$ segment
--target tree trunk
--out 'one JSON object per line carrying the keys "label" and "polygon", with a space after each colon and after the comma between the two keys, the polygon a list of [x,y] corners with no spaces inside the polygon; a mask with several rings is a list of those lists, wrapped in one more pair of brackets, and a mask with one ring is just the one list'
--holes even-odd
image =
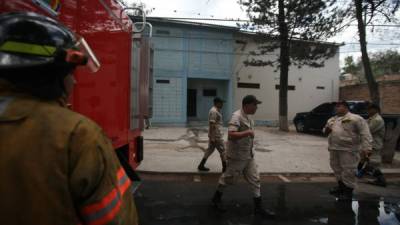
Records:
{"label": "tree trunk", "polygon": [[362,15],[363,11],[362,4],[363,0],[355,0],[356,16],[358,24],[359,37],[360,41],[360,45],[362,56],[362,61],[364,69],[365,77],[366,78],[369,90],[370,97],[372,102],[378,105],[380,105],[380,98],[378,85],[373,75],[367,50],[366,35],[366,31],[365,26]]}
{"label": "tree trunk", "polygon": [[288,39],[289,37],[287,24],[285,20],[285,10],[284,0],[279,0],[279,15],[278,17],[279,27],[280,51],[280,59],[279,57],[280,65],[280,77],[279,100],[279,126],[280,130],[285,131],[289,131],[288,120],[288,75],[290,62],[289,53],[289,44]]}

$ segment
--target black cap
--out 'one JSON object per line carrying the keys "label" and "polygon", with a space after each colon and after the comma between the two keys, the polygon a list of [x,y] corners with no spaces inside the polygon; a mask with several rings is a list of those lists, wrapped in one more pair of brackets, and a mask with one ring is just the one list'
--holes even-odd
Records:
{"label": "black cap", "polygon": [[213,101],[215,103],[213,104],[220,103],[224,103],[225,101],[218,97],[215,97]]}
{"label": "black cap", "polygon": [[342,101],[338,101],[336,104],[336,106],[342,105],[349,109],[349,105],[347,101],[341,100]]}
{"label": "black cap", "polygon": [[242,101],[242,105],[251,104],[253,103],[257,104],[261,104],[262,102],[257,99],[254,95],[248,95],[244,97]]}

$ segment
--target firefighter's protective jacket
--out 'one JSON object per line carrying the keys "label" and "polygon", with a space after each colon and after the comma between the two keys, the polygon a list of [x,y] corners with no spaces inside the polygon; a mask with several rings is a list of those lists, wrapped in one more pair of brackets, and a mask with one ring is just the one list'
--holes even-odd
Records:
{"label": "firefighter's protective jacket", "polygon": [[137,225],[136,209],[130,189],[131,182],[120,165],[111,144],[100,128],[93,122],[85,117],[60,106],[58,103],[45,101],[13,91],[8,83],[0,79],[0,219],[0,223],[9,225],[18,224],[58,225],[97,224],[122,224]]}

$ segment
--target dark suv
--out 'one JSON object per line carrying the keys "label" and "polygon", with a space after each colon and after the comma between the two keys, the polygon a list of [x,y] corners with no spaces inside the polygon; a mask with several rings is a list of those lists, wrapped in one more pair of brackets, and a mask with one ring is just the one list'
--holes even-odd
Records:
{"label": "dark suv", "polygon": [[[297,132],[316,132],[321,133],[326,123],[329,118],[335,115],[335,108],[336,102],[327,102],[329,103],[324,103],[318,106],[309,112],[297,113],[293,121],[295,125]],[[400,136],[396,130],[398,130],[398,126],[400,126],[400,114],[383,114],[381,115],[385,122],[386,129],[391,129],[394,133],[393,140],[395,140],[395,149],[400,150]],[[367,110],[368,102],[364,101],[346,101],[349,103],[350,111],[363,117],[367,119]]]}
{"label": "dark suv", "polygon": [[[318,106],[309,112],[297,113],[293,121],[298,132],[305,132],[314,131],[321,132],[327,121],[331,117],[335,115],[335,108],[336,102],[327,102],[329,103],[324,103]],[[367,108],[368,102],[364,101],[348,101],[349,106],[351,112],[359,115],[365,118],[367,117]]]}

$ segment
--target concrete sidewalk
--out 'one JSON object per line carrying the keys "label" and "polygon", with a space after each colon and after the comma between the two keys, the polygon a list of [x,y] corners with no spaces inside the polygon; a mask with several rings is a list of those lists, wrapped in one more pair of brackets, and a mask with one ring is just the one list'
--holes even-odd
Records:
{"label": "concrete sidewalk", "polygon": [[[321,136],[306,134],[300,134],[292,130],[288,133],[277,130],[277,128],[257,127],[255,142],[256,160],[259,166],[259,170],[261,174],[298,174],[331,175],[332,171],[329,165],[329,153],[327,149],[327,139]],[[198,173],[197,166],[203,156],[204,152],[208,145],[207,127],[186,128],[182,127],[163,127],[161,128],[151,128],[144,132],[145,143],[144,144],[144,159],[138,169],[139,171],[169,173]],[[208,160],[206,166],[212,170],[208,173],[221,173],[221,164],[218,152],[216,150],[213,155]],[[400,174],[400,153],[396,152],[394,163],[383,167],[383,172],[387,174]]]}

